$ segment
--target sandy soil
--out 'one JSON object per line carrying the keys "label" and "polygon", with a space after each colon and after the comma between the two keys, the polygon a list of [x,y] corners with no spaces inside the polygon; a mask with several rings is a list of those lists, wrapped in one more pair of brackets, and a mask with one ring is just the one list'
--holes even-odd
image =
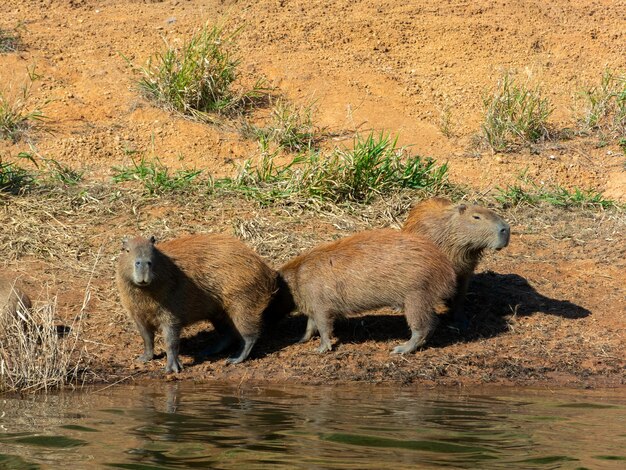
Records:
{"label": "sandy soil", "polygon": [[[140,65],[166,41],[181,42],[204,23],[227,18],[235,26],[244,26],[238,41],[244,83],[264,75],[284,96],[300,104],[316,100],[315,122],[337,134],[387,129],[419,153],[450,162],[450,179],[482,192],[515,181],[522,172],[538,181],[601,190],[606,196],[626,203],[625,158],[614,140],[602,147],[596,135],[549,143],[516,153],[497,154],[471,145],[481,121],[482,98],[506,69],[539,84],[556,107],[551,121],[556,129],[574,128],[580,105],[576,98],[581,89],[597,83],[605,67],[626,70],[626,5],[620,1],[455,1],[255,1],[14,0],[1,7],[0,28],[9,29],[20,23],[22,46],[18,53],[0,54],[0,86],[18,89],[34,64],[40,77],[33,90],[33,102],[44,102],[48,120],[21,142],[0,141],[0,157],[11,161],[20,151],[32,151],[85,172],[85,185],[92,185],[88,197],[74,189],[66,195],[1,196],[0,268],[18,275],[39,301],[58,295],[60,321],[67,322],[81,307],[89,274],[94,274],[84,330],[94,380],[113,381],[161,376],[162,359],[145,366],[132,362],[141,349],[140,338],[125,318],[112,282],[115,259],[121,235],[150,231],[163,238],[204,230],[227,231],[245,239],[276,265],[315,243],[372,226],[395,225],[404,218],[411,201],[384,201],[360,214],[310,211],[292,207],[260,208],[245,201],[145,200],[131,193],[119,195],[106,186],[112,166],[129,163],[131,150],[155,155],[172,168],[202,168],[218,176],[232,173],[234,165],[256,154],[257,146],[231,129],[195,123],[151,106],[133,87],[133,75],[124,57]],[[302,317],[290,317],[261,341],[248,363],[226,368],[222,357],[212,361],[197,355],[211,335],[202,325],[187,331],[183,349],[184,371],[176,380],[279,380],[315,383],[351,381],[445,384],[482,382],[593,385],[617,385],[626,383],[626,260],[623,213],[514,209],[502,212],[514,229],[510,248],[485,259],[470,289],[471,330],[462,336],[442,322],[429,347],[409,357],[391,357],[388,350],[409,335],[402,315],[391,312],[371,312],[338,325],[336,351],[321,357],[314,353],[314,344],[293,344],[305,326]],[[443,109],[450,109],[453,137],[443,137],[438,124]]]}

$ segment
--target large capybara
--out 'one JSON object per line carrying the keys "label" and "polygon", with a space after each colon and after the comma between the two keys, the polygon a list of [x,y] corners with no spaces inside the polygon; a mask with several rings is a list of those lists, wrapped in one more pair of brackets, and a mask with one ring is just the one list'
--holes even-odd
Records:
{"label": "large capybara", "polygon": [[333,242],[320,245],[286,263],[280,270],[289,288],[299,310],[308,316],[307,329],[301,341],[308,341],[318,330],[321,340],[318,351],[322,353],[331,350],[332,327],[335,317],[382,307],[403,308],[411,333],[410,340],[394,348],[392,352],[402,354],[412,352],[425,343],[436,325],[434,307],[454,291],[455,283],[454,271],[448,259],[430,240],[410,233],[387,229],[379,229],[359,233]]}
{"label": "large capybara", "polygon": [[239,354],[229,358],[228,363],[238,363],[246,359],[259,336],[266,308],[271,305],[280,280],[277,272],[270,268],[258,255],[239,240],[229,236],[217,234],[197,234],[155,244],[154,236],[149,239],[139,237],[123,241],[121,254],[119,258],[116,277],[122,303],[137,326],[144,342],[144,353],[138,359],[144,362],[151,360],[154,355],[154,334],[159,327],[165,340],[167,359],[166,372],[179,372],[182,368],[178,359],[180,330],[184,327],[200,320],[209,320],[220,335],[219,341],[206,354],[213,354],[223,351],[236,339],[242,344]]}
{"label": "large capybara", "polygon": [[25,310],[29,310],[33,307],[30,299],[26,293],[16,285],[16,281],[14,279],[0,278],[0,314],[7,315],[23,314]]}
{"label": "large capybara", "polygon": [[462,328],[466,328],[469,321],[462,310],[470,279],[486,249],[500,250],[508,245],[510,237],[510,225],[490,209],[477,205],[455,204],[445,198],[432,198],[419,203],[411,210],[402,230],[424,236],[431,240],[448,256],[454,267],[457,278],[457,290],[449,302],[450,309],[457,324]]}

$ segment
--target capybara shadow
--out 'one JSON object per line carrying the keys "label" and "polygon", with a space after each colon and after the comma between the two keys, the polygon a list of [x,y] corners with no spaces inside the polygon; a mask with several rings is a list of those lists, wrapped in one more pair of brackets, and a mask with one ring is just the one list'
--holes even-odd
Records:
{"label": "capybara shadow", "polygon": [[[306,315],[291,315],[280,320],[278,324],[272,325],[272,330],[271,334],[262,334],[256,344],[249,357],[252,359],[261,359],[271,354],[293,346],[302,336],[302,332],[306,329],[307,319]],[[182,338],[180,342],[181,354],[192,357],[194,366],[206,362],[214,362],[227,357],[232,351],[232,349],[227,349],[218,354],[211,355],[206,353],[206,345],[214,343],[219,337],[218,333],[213,329],[208,330],[202,330],[190,336]],[[399,317],[404,321],[404,330],[406,330],[406,322],[403,317]]]}
{"label": "capybara shadow", "polygon": [[509,315],[514,313],[518,316],[527,316],[536,313],[544,313],[571,319],[585,318],[592,313],[585,308],[567,300],[559,300],[542,295],[523,277],[516,274],[502,274],[491,271],[485,271],[474,276],[470,283],[468,294],[471,300],[468,306],[468,313],[470,318],[478,319],[485,314],[499,316]]}

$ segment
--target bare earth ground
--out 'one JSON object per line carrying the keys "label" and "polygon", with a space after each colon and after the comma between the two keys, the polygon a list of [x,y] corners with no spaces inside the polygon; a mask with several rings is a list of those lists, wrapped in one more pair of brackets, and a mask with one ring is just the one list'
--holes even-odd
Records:
{"label": "bare earth ground", "polygon": [[[130,163],[129,151],[147,152],[173,168],[202,168],[216,175],[231,174],[235,165],[257,153],[256,143],[242,139],[235,129],[194,123],[153,107],[133,89],[133,75],[122,55],[140,65],[167,40],[182,41],[204,23],[226,18],[244,28],[238,38],[244,81],[264,76],[293,102],[317,101],[316,123],[337,133],[387,129],[420,154],[450,162],[450,180],[482,192],[514,182],[522,172],[540,181],[600,190],[608,197],[626,203],[625,159],[615,142],[600,147],[596,136],[553,142],[520,153],[494,154],[470,145],[480,125],[483,94],[493,86],[503,70],[514,69],[541,85],[556,107],[552,122],[559,129],[576,126],[576,93],[599,80],[604,67],[626,70],[626,5],[621,1],[488,2],[296,1],[64,1],[15,0],[1,5],[0,28],[9,29],[22,22],[22,51],[0,55],[0,85],[19,87],[33,63],[41,77],[34,90],[34,101],[52,100],[44,109],[50,120],[20,143],[0,142],[0,156],[7,161],[34,145],[41,155],[86,172],[83,190],[1,197],[0,268],[21,277],[34,298],[43,301],[57,295],[61,323],[67,323],[80,310],[91,274],[91,297],[84,322],[84,346],[91,356],[92,380],[110,381],[160,377],[163,359],[139,366],[132,360],[141,350],[140,338],[123,314],[112,279],[121,236],[140,232],[164,239],[188,232],[223,231],[244,238],[275,266],[316,243],[373,226],[397,225],[405,216],[411,200],[405,195],[353,211],[322,207],[318,212],[292,205],[263,208],[240,199],[167,198],[147,200],[132,190],[117,191],[109,182],[111,166]],[[187,330],[182,352],[185,369],[177,379],[291,381],[310,383],[357,381],[440,384],[491,382],[527,384],[622,385],[626,382],[626,249],[624,212],[572,211],[545,208],[502,210],[513,231],[510,247],[485,259],[470,288],[471,331],[461,335],[442,323],[426,349],[407,357],[389,356],[389,350],[409,335],[403,316],[393,312],[370,312],[337,325],[335,351],[322,356],[314,352],[315,343],[293,344],[305,328],[303,317],[291,316],[261,340],[245,364],[226,368],[223,357],[208,360],[197,355],[212,335],[203,325]],[[454,136],[445,138],[438,129],[439,110],[450,107]]]}

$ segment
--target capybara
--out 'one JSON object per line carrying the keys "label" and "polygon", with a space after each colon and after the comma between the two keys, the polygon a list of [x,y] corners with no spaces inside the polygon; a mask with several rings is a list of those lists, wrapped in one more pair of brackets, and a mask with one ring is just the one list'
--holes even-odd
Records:
{"label": "capybara", "polygon": [[432,198],[416,204],[410,212],[402,230],[424,236],[433,241],[448,257],[452,263],[457,277],[457,288],[454,295],[449,301],[450,309],[458,326],[466,329],[468,321],[463,309],[464,302],[469,282],[472,275],[486,249],[500,250],[508,245],[510,237],[510,225],[490,209],[477,205],[455,204],[445,198]]}
{"label": "capybara", "polygon": [[280,270],[300,311],[308,316],[307,329],[301,341],[307,341],[318,331],[321,339],[318,352],[322,353],[332,349],[331,340],[334,317],[383,307],[403,308],[411,333],[410,340],[394,348],[392,352],[402,354],[412,352],[425,343],[436,325],[435,306],[453,292],[455,284],[454,270],[446,256],[429,240],[410,233],[387,229],[379,229],[359,233],[333,242],[320,245],[286,263]]}
{"label": "capybara", "polygon": [[29,310],[33,307],[30,299],[26,293],[16,285],[16,281],[14,279],[0,278],[0,314],[7,315],[23,314],[25,310]]}
{"label": "capybara", "polygon": [[200,320],[210,320],[221,338],[206,354],[213,354],[223,351],[236,339],[242,344],[239,354],[229,358],[228,363],[239,363],[247,358],[260,333],[265,310],[272,301],[279,284],[278,273],[269,267],[257,254],[236,238],[218,234],[197,234],[155,244],[154,236],[149,239],[139,237],[123,241],[116,277],[122,303],[136,324],[144,342],[144,353],[138,359],[144,362],[151,360],[154,355],[154,333],[160,328],[165,341],[167,358],[166,372],[178,372],[182,368],[178,359],[180,330],[184,327]]}

